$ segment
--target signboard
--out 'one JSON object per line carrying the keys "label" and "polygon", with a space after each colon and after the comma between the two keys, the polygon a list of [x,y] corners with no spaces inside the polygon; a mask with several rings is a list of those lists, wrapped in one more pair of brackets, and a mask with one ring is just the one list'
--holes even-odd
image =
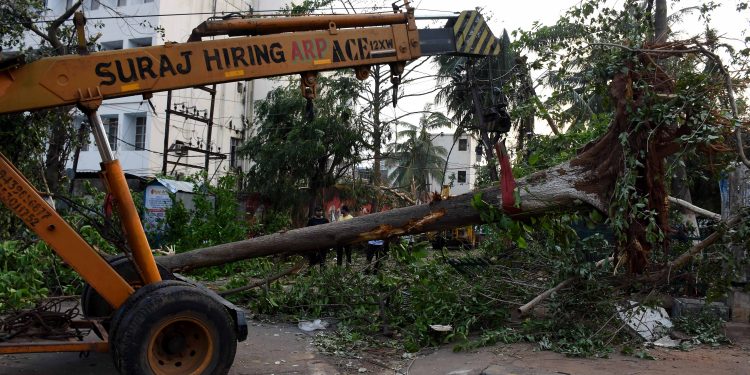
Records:
{"label": "signboard", "polygon": [[148,185],[145,191],[144,202],[145,209],[144,220],[144,228],[147,233],[155,233],[160,232],[160,226],[159,222],[165,219],[167,209],[172,206],[172,201],[169,195],[169,190],[164,186],[157,182]]}

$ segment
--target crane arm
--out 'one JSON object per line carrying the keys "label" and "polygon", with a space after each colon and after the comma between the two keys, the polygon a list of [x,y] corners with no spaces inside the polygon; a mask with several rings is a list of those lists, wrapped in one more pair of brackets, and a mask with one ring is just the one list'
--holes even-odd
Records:
{"label": "crane arm", "polygon": [[[476,11],[466,11],[455,17],[442,29],[417,30],[411,8],[406,14],[357,16],[350,19],[315,16],[299,17],[292,22],[282,18],[276,33],[272,32],[272,21],[254,22],[237,20],[229,20],[197,28],[210,35],[247,33],[259,35],[182,43],[170,43],[163,45],[93,53],[86,55],[72,55],[44,58],[25,65],[13,65],[0,72],[0,114],[68,105],[80,105],[95,108],[105,99],[220,83],[275,76],[386,64],[404,63],[425,55],[448,54],[465,54],[479,56],[499,54],[499,43]],[[336,22],[347,28],[338,28]]]}

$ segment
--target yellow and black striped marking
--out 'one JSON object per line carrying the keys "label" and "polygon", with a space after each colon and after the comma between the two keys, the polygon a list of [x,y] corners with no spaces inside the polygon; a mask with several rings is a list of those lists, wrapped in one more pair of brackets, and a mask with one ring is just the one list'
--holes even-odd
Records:
{"label": "yellow and black striped marking", "polygon": [[501,47],[500,42],[493,34],[483,18],[477,11],[463,11],[456,21],[453,27],[456,44],[456,52],[460,54],[479,55],[485,56],[492,55],[499,55]]}

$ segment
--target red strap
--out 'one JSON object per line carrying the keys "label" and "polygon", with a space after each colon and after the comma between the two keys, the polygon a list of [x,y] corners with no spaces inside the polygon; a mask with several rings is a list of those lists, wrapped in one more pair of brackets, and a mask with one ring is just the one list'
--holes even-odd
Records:
{"label": "red strap", "polygon": [[520,213],[522,209],[516,207],[515,196],[516,183],[512,171],[509,156],[503,141],[495,144],[495,149],[499,161],[500,169],[500,185],[503,210],[509,213]]}
{"label": "red strap", "polygon": [[107,193],[104,200],[103,207],[104,214],[106,218],[110,218],[112,217],[113,205],[113,198],[112,194],[108,193]]}

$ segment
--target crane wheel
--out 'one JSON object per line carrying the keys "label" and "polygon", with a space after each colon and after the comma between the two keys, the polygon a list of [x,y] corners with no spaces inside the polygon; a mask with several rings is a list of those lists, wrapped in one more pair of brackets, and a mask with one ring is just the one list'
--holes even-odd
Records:
{"label": "crane wheel", "polygon": [[[81,310],[84,316],[88,318],[105,318],[110,317],[114,310],[87,282],[83,288],[81,296]],[[126,281],[136,289],[142,287],[142,282],[138,273],[128,258],[124,255],[120,255],[109,260],[109,263],[119,275],[123,277]],[[175,278],[170,271],[161,265],[157,264],[158,269],[162,280],[172,280]]]}
{"label": "crane wheel", "polygon": [[[233,321],[224,306],[203,291],[190,285],[173,281],[167,281],[148,285],[140,290],[132,297],[133,301],[122,306],[118,321],[110,343],[115,364],[122,375],[149,374],[161,375],[182,374],[226,374],[231,366],[236,352],[237,340]],[[167,284],[160,288],[153,287],[160,284]]]}

